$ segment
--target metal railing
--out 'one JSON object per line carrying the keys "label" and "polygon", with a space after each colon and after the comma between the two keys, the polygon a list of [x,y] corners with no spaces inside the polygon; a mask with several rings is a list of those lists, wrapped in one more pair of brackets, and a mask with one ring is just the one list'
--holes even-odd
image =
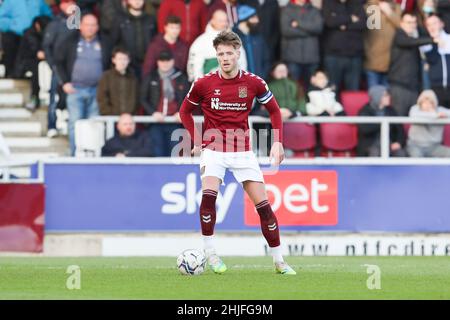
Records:
{"label": "metal railing", "polygon": [[[315,117],[306,116],[302,117],[296,117],[283,121],[286,123],[308,123],[312,124],[317,123],[337,123],[360,124],[380,124],[380,135],[381,157],[385,159],[389,158],[390,142],[390,124],[426,124],[443,125],[450,124],[450,119],[432,119],[405,117],[376,117],[350,116],[328,117]],[[105,122],[106,126],[106,139],[113,137],[115,124],[118,120],[120,116],[101,116],[93,118],[93,120]],[[254,123],[270,123],[270,119],[259,116],[249,116],[249,128],[252,128]],[[157,121],[151,116],[134,116],[133,118],[136,123],[161,123]],[[164,123],[178,123],[177,118],[172,116],[165,117]],[[197,123],[201,123],[203,120],[203,116],[195,116],[193,120]],[[252,139],[252,135],[250,135],[250,139]]]}
{"label": "metal railing", "polygon": [[[37,161],[24,161],[16,160],[12,157],[8,160],[0,160],[0,173],[1,177],[0,179],[0,183],[44,183],[44,172],[43,167],[44,163],[41,161],[35,160]],[[18,168],[31,167],[37,165],[37,178],[16,178],[12,176],[11,170]]]}

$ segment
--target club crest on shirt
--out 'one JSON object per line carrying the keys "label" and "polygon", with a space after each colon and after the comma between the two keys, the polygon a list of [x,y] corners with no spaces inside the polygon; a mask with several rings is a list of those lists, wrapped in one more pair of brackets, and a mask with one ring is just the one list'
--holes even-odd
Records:
{"label": "club crest on shirt", "polygon": [[246,86],[242,86],[238,88],[238,94],[239,98],[247,98],[247,88]]}

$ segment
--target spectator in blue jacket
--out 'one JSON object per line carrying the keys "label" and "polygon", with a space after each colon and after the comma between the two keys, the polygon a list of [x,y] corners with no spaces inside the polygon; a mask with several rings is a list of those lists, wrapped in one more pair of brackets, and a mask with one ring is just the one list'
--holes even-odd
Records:
{"label": "spectator in blue jacket", "polygon": [[3,63],[5,66],[7,78],[13,73],[15,59],[21,38],[26,29],[30,28],[34,19],[39,16],[47,16],[51,17],[52,13],[50,7],[46,4],[44,0],[36,0],[32,1],[24,0],[4,0],[0,7],[0,29],[2,41],[3,55]]}
{"label": "spectator in blue jacket", "polygon": [[238,24],[233,29],[239,36],[241,38],[247,58],[247,67],[249,71],[263,78],[267,78],[270,67],[270,58],[267,44],[259,31],[259,19],[256,10],[252,7],[245,5],[240,5],[238,8]]}

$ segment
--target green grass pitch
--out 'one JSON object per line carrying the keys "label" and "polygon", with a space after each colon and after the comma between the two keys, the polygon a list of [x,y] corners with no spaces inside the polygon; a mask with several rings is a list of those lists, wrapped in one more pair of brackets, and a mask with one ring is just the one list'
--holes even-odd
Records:
{"label": "green grass pitch", "polygon": [[[88,258],[0,257],[0,299],[173,299],[177,300],[192,299],[343,299],[450,299],[450,257],[288,257],[287,260],[294,268],[298,272],[297,276],[283,276],[275,274],[269,257],[223,257],[229,269],[224,275],[215,275],[209,270],[199,276],[181,276],[175,266],[177,257],[119,258]],[[79,265],[81,272],[81,290],[70,290],[66,288],[66,282],[70,274],[65,273],[69,265]],[[366,283],[369,276],[365,264],[377,265],[381,271],[381,289],[368,290]]]}

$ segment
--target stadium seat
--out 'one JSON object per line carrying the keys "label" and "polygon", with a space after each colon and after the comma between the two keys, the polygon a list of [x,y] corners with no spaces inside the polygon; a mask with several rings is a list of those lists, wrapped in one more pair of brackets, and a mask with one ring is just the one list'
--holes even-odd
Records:
{"label": "stadium seat", "polygon": [[101,149],[105,142],[105,124],[102,122],[86,119],[76,121],[75,126],[75,144],[76,148],[75,155],[77,157],[97,157],[101,155]]}
{"label": "stadium seat", "polygon": [[293,151],[293,158],[306,158],[314,156],[314,149],[317,143],[316,138],[316,128],[314,125],[303,123],[285,123],[283,129],[284,147]]}
{"label": "stadium seat", "polygon": [[322,156],[333,157],[342,157],[340,156],[348,157],[356,155],[355,149],[357,145],[358,141],[358,135],[357,126],[352,124],[336,123],[324,123],[320,125],[320,132],[322,149],[321,154]]}
{"label": "stadium seat", "polygon": [[450,125],[446,125],[444,126],[443,141],[443,145],[448,146],[450,147]]}
{"label": "stadium seat", "polygon": [[367,91],[343,91],[341,94],[341,102],[343,106],[345,113],[349,116],[357,116],[359,111],[363,106],[369,102],[369,97]]}

